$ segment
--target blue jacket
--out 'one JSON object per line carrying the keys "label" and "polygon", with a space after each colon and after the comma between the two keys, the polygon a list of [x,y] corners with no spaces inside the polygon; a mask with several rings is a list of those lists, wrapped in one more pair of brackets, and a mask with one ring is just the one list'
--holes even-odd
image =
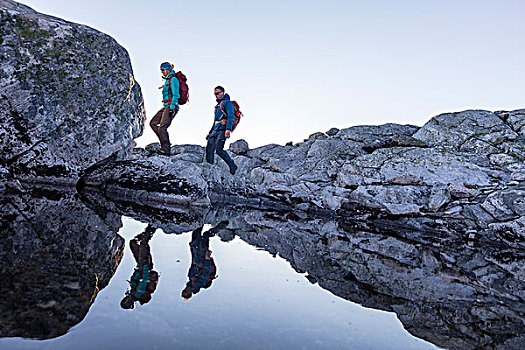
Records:
{"label": "blue jacket", "polygon": [[[216,130],[214,131],[223,130],[232,130],[233,124],[235,117],[234,112],[234,108],[233,104],[230,100],[230,96],[226,93],[222,98],[216,99],[217,103],[215,109],[214,118],[214,124],[210,132]],[[215,122],[223,120],[223,119],[227,119],[227,124],[216,124]],[[223,113],[221,110],[220,106],[222,106]],[[223,114],[226,113],[226,115]]]}
{"label": "blue jacket", "polygon": [[[165,81],[162,91],[162,98],[164,107],[169,106],[171,110],[179,109],[178,100],[180,98],[179,89],[179,81],[175,74],[177,73],[173,69],[168,76],[164,77]],[[171,90],[170,87],[170,81],[171,83]]]}

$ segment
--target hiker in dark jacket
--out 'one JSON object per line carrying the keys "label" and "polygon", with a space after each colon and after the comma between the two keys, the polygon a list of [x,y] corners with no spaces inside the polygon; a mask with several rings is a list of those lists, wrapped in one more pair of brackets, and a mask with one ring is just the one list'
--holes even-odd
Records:
{"label": "hiker in dark jacket", "polygon": [[162,87],[162,96],[163,108],[157,112],[150,122],[151,127],[159,139],[160,143],[160,150],[157,152],[162,155],[170,155],[171,151],[171,146],[167,130],[176,114],[178,113],[179,109],[178,101],[180,97],[179,90],[179,81],[175,74],[174,65],[167,62],[165,62],[160,65],[161,72],[165,81]]}
{"label": "hiker in dark jacket", "polygon": [[130,248],[137,264],[130,279],[130,288],[126,293],[120,304],[123,309],[134,309],[135,302],[139,301],[141,305],[151,301],[151,294],[155,291],[158,281],[159,273],[153,269],[153,264],[150,249],[149,242],[156,229],[149,224],[143,233],[138,234],[135,238],[130,241]]}
{"label": "hiker in dark jacket", "polygon": [[211,256],[211,252],[209,249],[209,239],[216,233],[228,225],[227,221],[220,222],[220,224],[202,234],[202,226],[192,232],[192,240],[190,243],[190,248],[192,255],[192,263],[188,272],[188,281],[185,287],[181,293],[182,297],[188,300],[202,289],[209,288],[216,277],[216,266],[214,260]]}
{"label": "hiker in dark jacket", "polygon": [[206,148],[206,159],[208,163],[213,164],[214,162],[214,153],[215,153],[224,160],[229,167],[230,172],[233,176],[238,168],[237,166],[228,154],[224,149],[226,139],[230,137],[235,117],[233,104],[230,100],[230,96],[227,94],[222,86],[218,86],[213,90],[216,97],[217,104],[215,107],[214,123],[206,138],[208,140]]}

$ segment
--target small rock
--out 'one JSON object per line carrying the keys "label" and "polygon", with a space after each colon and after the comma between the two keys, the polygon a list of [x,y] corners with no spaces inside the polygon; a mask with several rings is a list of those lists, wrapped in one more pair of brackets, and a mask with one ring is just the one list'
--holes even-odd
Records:
{"label": "small rock", "polygon": [[231,144],[230,145],[229,150],[234,153],[239,155],[243,155],[247,153],[249,151],[249,147],[247,142],[243,139],[236,141]]}
{"label": "small rock", "polygon": [[320,140],[328,138],[328,136],[324,133],[320,132],[316,132],[316,133],[311,134],[307,140],[304,141],[308,141],[315,140]]}
{"label": "small rock", "polygon": [[145,150],[151,153],[154,153],[160,150],[160,143],[156,142],[154,143],[148,144],[145,148]]}
{"label": "small rock", "polygon": [[448,189],[452,197],[459,198],[470,198],[479,196],[482,193],[478,190],[474,189],[470,189],[463,185],[456,184],[452,184],[450,185],[449,185]]}
{"label": "small rock", "polygon": [[450,193],[448,190],[446,185],[435,185],[432,189],[429,200],[428,206],[430,211],[435,212],[439,210],[444,205],[450,201],[451,197]]}
{"label": "small rock", "polygon": [[331,136],[335,136],[340,130],[337,128],[332,128],[326,132],[326,135]]}
{"label": "small rock", "polygon": [[385,203],[384,205],[388,212],[393,215],[403,215],[420,214],[420,210],[418,205],[414,204],[399,204]]}
{"label": "small rock", "polygon": [[515,172],[511,174],[511,179],[515,181],[525,181],[525,173],[517,172]]}
{"label": "small rock", "polygon": [[307,211],[309,208],[309,204],[307,203],[303,203],[296,205],[295,208],[302,211]]}
{"label": "small rock", "polygon": [[288,142],[284,145],[287,146],[293,146],[293,142],[291,141],[289,142]]}
{"label": "small rock", "polygon": [[392,184],[403,185],[419,185],[423,183],[423,179],[419,176],[409,175],[401,175],[389,179],[386,181]]}

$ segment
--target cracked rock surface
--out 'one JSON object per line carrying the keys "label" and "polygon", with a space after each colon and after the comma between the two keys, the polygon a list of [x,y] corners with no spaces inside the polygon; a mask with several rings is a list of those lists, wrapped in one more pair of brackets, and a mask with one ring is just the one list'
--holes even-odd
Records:
{"label": "cracked rock surface", "polygon": [[0,128],[0,164],[9,170],[13,177],[28,181],[75,184],[81,171],[106,158],[129,155],[135,138],[141,135],[145,116],[141,91],[134,79],[128,53],[111,37],[88,27],[36,12],[30,8],[10,0],[0,0],[0,114],[2,121]]}
{"label": "cracked rock surface", "polygon": [[[204,163],[204,148],[194,145],[178,145],[173,147],[171,157],[158,157],[153,154],[158,144],[134,150],[134,160],[104,164],[88,171],[82,180],[83,185],[100,189],[110,196],[132,200],[144,199],[144,195],[132,190],[148,188],[147,199],[153,201],[205,206],[220,202],[262,205],[270,204],[306,212],[321,211],[349,215],[358,207],[362,210],[396,216],[437,217],[452,217],[465,219],[470,229],[482,231],[504,221],[519,220],[512,227],[519,230],[523,215],[523,204],[519,197],[525,182],[525,138],[523,134],[525,110],[495,113],[481,110],[471,110],[462,112],[438,115],[421,127],[406,125],[388,124],[377,126],[358,126],[340,130],[313,134],[302,143],[284,146],[273,144],[251,149],[243,141],[231,145],[230,152],[239,168],[236,176],[231,176],[222,160],[217,160],[215,165]],[[166,175],[166,181],[156,184],[155,178],[163,179]]]}

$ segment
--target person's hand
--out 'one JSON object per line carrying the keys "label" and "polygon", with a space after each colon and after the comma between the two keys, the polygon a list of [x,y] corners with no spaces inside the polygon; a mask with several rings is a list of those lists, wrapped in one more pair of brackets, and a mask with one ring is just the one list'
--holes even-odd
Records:
{"label": "person's hand", "polygon": [[208,133],[206,137],[206,140],[208,140],[210,136],[210,133]]}
{"label": "person's hand", "polygon": [[225,133],[225,138],[230,138],[231,131],[230,130],[226,130]]}

